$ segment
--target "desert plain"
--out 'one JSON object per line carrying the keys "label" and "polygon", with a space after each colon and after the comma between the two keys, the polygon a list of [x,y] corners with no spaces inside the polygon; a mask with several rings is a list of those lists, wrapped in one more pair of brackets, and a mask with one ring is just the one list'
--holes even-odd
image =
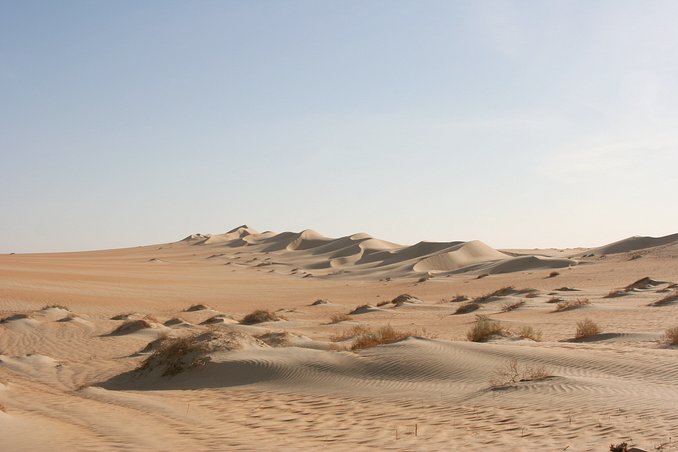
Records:
{"label": "desert plain", "polygon": [[241,226],[221,235],[194,234],[176,242],[123,249],[65,253],[0,255],[0,450],[377,450],[604,451],[623,443],[641,450],[678,450],[678,337],[678,277],[678,234],[664,237],[630,237],[594,248],[497,250],[479,241],[397,245],[362,234],[331,239],[313,231],[274,233]]}

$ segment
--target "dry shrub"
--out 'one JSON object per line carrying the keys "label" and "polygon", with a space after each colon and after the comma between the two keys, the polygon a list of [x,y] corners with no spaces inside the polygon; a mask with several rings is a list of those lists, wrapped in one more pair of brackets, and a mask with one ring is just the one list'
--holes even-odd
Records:
{"label": "dry shrub", "polygon": [[277,321],[282,319],[279,315],[270,311],[266,310],[256,310],[246,316],[239,322],[244,325],[249,325],[261,323],[271,321]]}
{"label": "dry shrub", "polygon": [[556,277],[560,275],[560,273],[556,271],[553,271],[549,273],[548,278],[552,278]]}
{"label": "dry shrub", "polygon": [[547,300],[547,303],[551,303],[551,304],[555,303],[559,303],[565,300],[561,297],[554,296]]}
{"label": "dry shrub", "polygon": [[666,330],[664,335],[663,338],[663,342],[668,345],[673,346],[678,345],[678,326],[676,326]]}
{"label": "dry shrub", "polygon": [[484,342],[493,336],[498,335],[505,335],[507,332],[506,328],[496,321],[492,320],[485,316],[478,315],[473,326],[467,333],[467,340],[475,342]]}
{"label": "dry shrub", "polygon": [[538,291],[532,291],[534,292],[530,292],[525,295],[525,298],[535,298],[539,296],[539,295]]}
{"label": "dry shrub", "polygon": [[628,444],[627,442],[624,442],[616,444],[611,444],[609,450],[611,452],[628,452],[629,448],[628,449]]}
{"label": "dry shrub", "polygon": [[116,335],[129,334],[137,331],[143,329],[151,328],[152,326],[150,322],[146,320],[142,319],[136,320],[128,320],[119,326],[110,333],[112,335]]}
{"label": "dry shrub", "polygon": [[311,306],[316,306],[325,304],[329,304],[329,301],[324,299],[318,299],[311,303],[310,307]]}
{"label": "dry shrub", "polygon": [[575,338],[578,339],[593,336],[598,334],[602,331],[600,327],[593,321],[587,318],[577,323],[577,327],[575,335]]}
{"label": "dry shrub", "polygon": [[520,382],[535,381],[544,380],[550,376],[544,366],[538,366],[520,365],[517,359],[514,359],[495,370],[494,376],[490,381],[491,389],[503,388],[514,385]]}
{"label": "dry shrub", "polygon": [[53,304],[49,305],[46,305],[41,308],[41,310],[56,309],[60,309],[68,311],[70,311],[71,310],[67,307],[63,305],[57,304]]}
{"label": "dry shrub", "polygon": [[501,308],[502,312],[509,312],[513,310],[517,309],[522,306],[525,305],[525,301],[520,301],[512,303],[508,303],[504,304]]}
{"label": "dry shrub", "polygon": [[162,376],[172,376],[180,373],[185,370],[201,367],[209,362],[210,358],[207,354],[209,350],[207,344],[198,340],[195,335],[179,338],[172,338],[165,340],[159,348],[144,361],[138,369],[140,371],[151,371],[157,368],[163,368]]}
{"label": "dry shrub", "polygon": [[466,303],[459,306],[455,312],[455,314],[464,314],[472,312],[480,308],[480,305],[476,303],[472,302],[468,303]]}
{"label": "dry shrub", "polygon": [[330,341],[335,342],[340,342],[357,336],[369,330],[369,328],[365,326],[361,325],[356,325],[345,331],[341,333],[330,337]]}
{"label": "dry shrub", "polygon": [[501,288],[489,293],[482,295],[478,297],[474,298],[473,302],[478,303],[482,303],[488,301],[493,298],[498,297],[507,296],[513,294],[517,292],[513,286],[508,286]]}
{"label": "dry shrub", "polygon": [[365,305],[361,305],[352,310],[349,314],[360,314],[366,312],[370,309],[374,307],[368,304],[363,304]]}
{"label": "dry shrub", "polygon": [[517,333],[518,336],[523,338],[530,339],[536,342],[541,342],[543,334],[542,331],[531,326],[527,325],[520,328]]}
{"label": "dry shrub", "polygon": [[395,305],[401,305],[404,303],[417,301],[419,300],[415,297],[409,294],[404,293],[398,296],[391,300],[391,303]]}
{"label": "dry shrub", "polygon": [[461,302],[469,300],[469,299],[467,296],[463,295],[457,295],[450,300],[449,301],[453,303]]}
{"label": "dry shrub", "polygon": [[576,309],[583,307],[590,304],[589,300],[585,298],[578,298],[575,300],[564,301],[557,303],[556,308],[554,312],[559,312]]}
{"label": "dry shrub", "polygon": [[335,314],[330,317],[330,324],[334,324],[349,320],[351,320],[351,318],[347,315],[342,313],[340,314]]}
{"label": "dry shrub", "polygon": [[409,331],[397,330],[390,325],[386,325],[375,329],[367,329],[359,334],[350,348],[354,350],[369,348],[379,345],[394,343],[416,334]]}
{"label": "dry shrub", "polygon": [[646,289],[662,284],[662,282],[654,280],[650,277],[644,277],[630,284],[623,289],[626,291],[632,291],[636,289]]}
{"label": "dry shrub", "polygon": [[676,290],[676,291],[662,298],[651,303],[650,302],[650,306],[664,306],[673,303],[673,302],[678,300],[678,290]]}

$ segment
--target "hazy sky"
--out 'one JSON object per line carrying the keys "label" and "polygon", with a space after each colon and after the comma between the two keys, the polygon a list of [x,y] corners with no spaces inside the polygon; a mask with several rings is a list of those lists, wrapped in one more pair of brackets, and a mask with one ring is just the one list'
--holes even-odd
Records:
{"label": "hazy sky", "polygon": [[259,230],[285,231],[311,228],[332,237],[361,231],[399,243],[479,239],[494,247],[595,246],[633,235],[664,235],[678,232],[678,1],[314,1],[0,1],[0,253],[108,248],[173,241],[194,232],[221,233],[244,222]]}

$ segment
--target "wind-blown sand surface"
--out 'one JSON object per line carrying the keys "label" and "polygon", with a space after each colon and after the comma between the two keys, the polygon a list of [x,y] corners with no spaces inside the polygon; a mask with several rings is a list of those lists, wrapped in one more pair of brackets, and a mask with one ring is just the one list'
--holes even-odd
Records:
{"label": "wind-blown sand surface", "polygon": [[[678,450],[678,347],[665,344],[664,331],[678,325],[678,301],[669,297],[678,291],[678,235],[659,238],[635,237],[592,249],[496,250],[479,241],[398,245],[360,234],[334,239],[309,230],[298,233],[261,233],[244,226],[220,235],[195,234],[179,242],[127,249],[72,253],[0,255],[0,449],[5,450],[292,450],[316,448],[335,450],[609,450],[610,444],[626,442],[644,450]],[[401,341],[352,351],[359,329],[387,326],[406,333]],[[174,338],[185,338],[192,347],[180,364],[196,364],[173,375],[160,354]],[[466,339],[479,314],[502,324],[505,332],[478,343]],[[588,338],[573,340],[578,321],[591,318],[603,331]],[[239,320],[256,309],[270,310],[281,319],[246,325]],[[523,338],[518,332],[528,326],[542,332],[541,342]],[[557,311],[556,297],[567,303],[586,299],[575,309]],[[476,298],[478,309],[463,315],[455,312]],[[513,365],[521,372],[515,382],[502,371]],[[539,369],[542,378],[520,379]],[[512,285],[496,296],[477,298]],[[470,300],[452,301],[461,294]]]}

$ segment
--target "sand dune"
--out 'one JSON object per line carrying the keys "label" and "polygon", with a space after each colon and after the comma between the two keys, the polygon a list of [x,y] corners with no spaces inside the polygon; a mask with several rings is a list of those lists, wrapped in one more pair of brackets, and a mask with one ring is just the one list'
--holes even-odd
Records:
{"label": "sand dune", "polygon": [[[0,441],[3,450],[301,450],[517,450],[598,451],[623,441],[646,450],[678,450],[678,383],[678,349],[667,341],[667,329],[677,326],[678,302],[654,303],[675,294],[678,272],[672,242],[644,249],[642,259],[631,259],[623,252],[597,257],[564,258],[578,253],[548,250],[502,253],[480,242],[424,242],[404,247],[360,233],[334,239],[309,230],[296,233],[259,233],[244,225],[219,236],[193,235],[180,242],[121,250],[27,255],[0,255]],[[478,314],[501,326],[500,332],[479,343],[467,340]],[[279,320],[244,325],[242,318],[260,308]],[[593,335],[576,338],[577,324],[588,318],[600,327]],[[377,346],[373,341],[379,331],[393,331],[393,339]],[[459,307],[476,303],[476,310],[461,314]],[[577,308],[560,310],[557,303],[570,303]],[[149,259],[159,259],[164,265],[149,265]]]}
{"label": "sand dune", "polygon": [[598,256],[636,251],[667,245],[678,245],[678,233],[661,237],[651,237],[637,236],[631,237],[590,250],[588,253]]}

